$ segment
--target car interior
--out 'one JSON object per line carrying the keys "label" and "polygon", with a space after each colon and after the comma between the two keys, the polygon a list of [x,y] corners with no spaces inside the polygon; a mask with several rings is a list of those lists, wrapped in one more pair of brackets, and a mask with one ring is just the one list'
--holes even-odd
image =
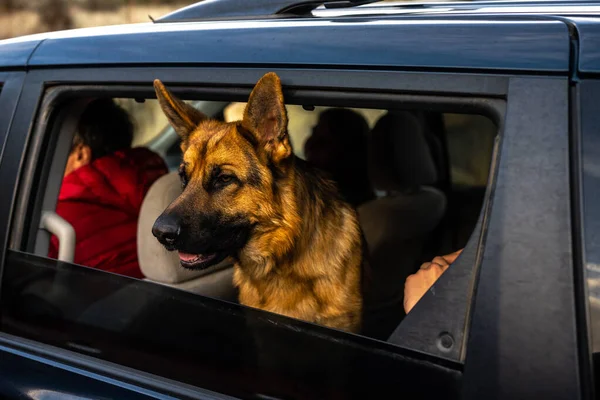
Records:
{"label": "car interior", "polygon": [[[478,220],[483,203],[497,130],[496,123],[484,115],[448,113],[424,109],[399,109],[345,108],[361,116],[367,126],[364,151],[366,171],[372,196],[355,205],[366,242],[372,271],[363,335],[385,340],[404,317],[403,304],[404,283],[408,275],[417,271],[420,265],[438,255],[448,254],[465,246]],[[182,268],[177,253],[167,251],[152,235],[151,228],[158,216],[183,191],[177,171],[181,160],[180,139],[168,123],[155,99],[120,98],[113,99],[128,111],[135,125],[134,146],[143,146],[159,154],[168,166],[169,172],[154,182],[144,198],[139,216],[137,234],[138,260],[145,280],[200,295],[232,302],[237,302],[236,291],[232,283],[233,263],[228,259],[203,271],[192,271]],[[72,261],[73,242],[64,230],[51,229],[56,202],[71,140],[86,102],[78,100],[63,106],[51,129],[57,130],[56,149],[52,165],[45,194],[42,200],[42,225],[35,236],[35,255],[47,256],[50,235],[57,234],[66,261]],[[311,104],[288,104],[287,108],[289,121],[289,134],[296,156],[306,160],[305,147],[324,111],[340,107],[315,106]],[[241,119],[245,103],[217,101],[188,101],[209,117],[229,122]],[[74,317],[89,315],[90,310],[79,309],[67,295],[56,293],[51,301],[58,309],[67,310]],[[54,281],[38,282],[27,293],[51,293]],[[335,144],[344,150],[352,147],[341,134]],[[119,292],[107,295],[118,301]],[[348,168],[357,168],[350,157]]]}

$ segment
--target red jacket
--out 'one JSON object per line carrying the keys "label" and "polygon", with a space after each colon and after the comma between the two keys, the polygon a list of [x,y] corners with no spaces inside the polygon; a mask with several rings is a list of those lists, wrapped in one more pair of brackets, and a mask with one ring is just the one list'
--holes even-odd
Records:
{"label": "red jacket", "polygon": [[[144,278],[137,260],[137,244],[136,240],[138,217],[143,199],[153,182],[168,171],[164,162],[160,156],[142,147],[118,151],[112,154],[95,160],[90,164],[79,168],[68,175],[63,180],[56,209],[57,213],[72,225],[76,233],[76,246],[74,263],[137,278]],[[58,239],[52,235],[49,253],[49,257],[58,258]]]}

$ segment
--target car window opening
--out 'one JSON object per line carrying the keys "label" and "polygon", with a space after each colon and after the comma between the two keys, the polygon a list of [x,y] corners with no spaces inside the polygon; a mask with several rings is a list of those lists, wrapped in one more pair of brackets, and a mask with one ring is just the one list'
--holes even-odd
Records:
{"label": "car window opening", "polygon": [[[450,254],[465,247],[478,220],[484,199],[497,127],[489,118],[480,115],[443,112],[433,109],[372,108],[286,104],[289,138],[295,156],[326,173],[336,184],[342,199],[355,209],[365,243],[370,270],[364,281],[369,283],[364,295],[364,312],[360,335],[385,341],[405,316],[404,291],[406,279],[435,257]],[[171,295],[197,295],[238,304],[240,292],[234,284],[233,257],[228,257],[202,270],[185,269],[185,265],[206,261],[193,254],[168,250],[153,234],[153,226],[162,213],[181,195],[189,179],[186,163],[182,158],[182,140],[167,119],[156,99],[126,98],[88,100],[88,107],[78,116],[77,133],[73,135],[54,211],[73,226],[76,233],[74,264],[114,274],[109,286],[101,288],[98,271],[90,275],[98,285],[91,282],[78,288],[75,295],[81,297],[76,306],[55,289],[83,277],[91,271],[83,268],[77,278],[60,279],[48,271],[29,280],[25,279],[2,296],[16,296],[5,311],[11,322],[4,326],[20,331],[23,320],[35,315],[36,324],[58,317],[61,323],[77,324],[82,321],[115,332],[125,330],[146,312],[143,305],[123,307],[120,323],[101,317],[102,306],[119,307],[128,298],[115,279],[121,275],[176,289]],[[186,100],[185,104],[216,120],[229,122],[242,120],[247,103],[237,102]],[[58,258],[59,237],[45,233],[50,237],[48,251],[36,256]],[[228,185],[239,179],[233,174],[224,174],[210,185]],[[6,276],[20,276],[14,271]]]}

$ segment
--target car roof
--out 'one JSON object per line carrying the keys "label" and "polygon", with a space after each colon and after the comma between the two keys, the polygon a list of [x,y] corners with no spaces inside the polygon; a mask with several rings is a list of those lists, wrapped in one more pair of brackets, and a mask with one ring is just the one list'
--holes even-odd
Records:
{"label": "car roof", "polygon": [[[579,67],[582,72],[600,72],[600,15],[600,3],[584,1],[498,1],[500,2],[408,3],[385,2],[345,8],[316,7],[304,15],[277,15],[249,18],[209,15],[191,20],[187,17],[175,18],[181,10],[152,23],[78,29],[34,35],[0,41],[0,68],[69,67],[79,65],[143,65],[147,64],[228,66],[255,65],[343,68],[361,67],[375,69],[380,68],[425,69],[449,71],[466,70],[480,71],[541,72],[563,74],[569,73],[569,58],[573,29],[581,43]],[[210,0],[214,3],[234,0]]]}
{"label": "car roof", "polygon": [[464,1],[442,2],[343,0],[317,1],[313,0],[253,0],[249,2],[242,0],[205,0],[172,12],[156,21],[175,22],[214,19],[235,19],[265,17],[279,15],[303,15],[310,14],[317,17],[352,16],[360,15],[364,17],[376,15],[398,16],[403,15],[452,14],[518,14],[529,13],[549,15],[572,15],[598,13],[600,4],[597,0],[505,0],[483,1]]}

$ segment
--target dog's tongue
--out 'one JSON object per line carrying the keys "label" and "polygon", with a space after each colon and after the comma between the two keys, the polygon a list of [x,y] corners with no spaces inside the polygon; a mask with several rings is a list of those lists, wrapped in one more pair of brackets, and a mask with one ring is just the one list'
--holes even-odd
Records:
{"label": "dog's tongue", "polygon": [[193,262],[199,259],[200,257],[200,255],[196,254],[191,254],[180,252],[179,253],[180,260],[184,261],[185,262]]}
{"label": "dog's tongue", "polygon": [[213,257],[215,255],[213,254],[206,255],[196,254],[191,254],[180,252],[179,251],[179,256],[181,261],[183,261],[187,263],[190,263],[201,260],[207,260]]}

